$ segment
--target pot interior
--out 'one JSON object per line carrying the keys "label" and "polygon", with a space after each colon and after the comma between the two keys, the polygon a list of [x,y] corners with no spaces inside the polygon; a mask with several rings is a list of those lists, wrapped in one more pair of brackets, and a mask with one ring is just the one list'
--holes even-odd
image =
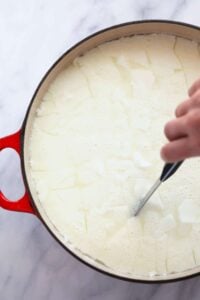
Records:
{"label": "pot interior", "polygon": [[[145,22],[140,22],[124,24],[104,30],[82,41],[63,55],[50,69],[42,80],[31,102],[24,124],[24,136],[23,161],[25,180],[33,200],[35,206],[41,218],[54,236],[66,247],[66,242],[64,236],[60,233],[47,216],[39,199],[30,175],[29,153],[28,150],[29,139],[32,126],[38,108],[46,91],[51,83],[61,71],[67,67],[76,57],[80,55],[102,43],[124,37],[139,34],[164,33],[186,38],[191,40],[200,41],[199,29],[191,26],[177,23],[161,21],[149,21]],[[149,281],[149,282],[173,280],[179,278],[183,278],[191,275],[200,272],[200,267],[193,268],[184,272],[164,275],[162,276],[140,276],[128,274],[125,276],[124,274],[116,273],[100,262],[96,261],[81,253],[69,243],[67,247],[73,253],[83,261],[100,270],[112,275],[127,279]]]}

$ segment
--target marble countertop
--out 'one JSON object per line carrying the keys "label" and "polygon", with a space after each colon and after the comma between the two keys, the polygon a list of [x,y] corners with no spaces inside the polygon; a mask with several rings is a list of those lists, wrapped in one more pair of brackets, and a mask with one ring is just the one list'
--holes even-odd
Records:
{"label": "marble countertop", "polygon": [[[69,47],[79,40],[100,29],[122,22],[145,19],[169,19],[187,22],[200,26],[200,0],[170,0],[166,1],[154,0],[115,0],[111,1],[103,0],[17,0],[0,1],[0,137],[14,132],[20,127],[27,107],[31,97],[41,77],[53,62]],[[200,299],[200,277],[176,283],[151,285],[126,282],[105,276],[82,264],[66,252],[51,236],[37,218],[32,215],[12,212],[0,208],[0,300],[7,300],[91,300],[144,300],[148,299],[163,300],[177,300]],[[11,198],[16,199],[23,194],[24,190],[19,167],[19,160],[14,151],[6,150],[0,153],[0,189]]]}

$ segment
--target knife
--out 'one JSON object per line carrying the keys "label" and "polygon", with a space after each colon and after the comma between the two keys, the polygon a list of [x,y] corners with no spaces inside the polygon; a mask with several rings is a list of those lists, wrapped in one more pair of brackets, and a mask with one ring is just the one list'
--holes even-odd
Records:
{"label": "knife", "polygon": [[172,176],[177,170],[181,165],[184,162],[182,161],[178,161],[180,162],[172,163],[166,163],[163,168],[162,172],[160,176],[144,197],[137,203],[137,205],[134,210],[134,216],[137,216],[141,210],[150,198],[162,183]]}

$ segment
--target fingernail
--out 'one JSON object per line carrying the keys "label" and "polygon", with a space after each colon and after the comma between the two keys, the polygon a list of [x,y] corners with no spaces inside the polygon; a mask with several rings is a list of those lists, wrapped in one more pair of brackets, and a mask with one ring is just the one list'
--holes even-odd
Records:
{"label": "fingernail", "polygon": [[166,157],[163,149],[163,147],[160,152],[160,157],[161,155],[162,160],[166,161]]}

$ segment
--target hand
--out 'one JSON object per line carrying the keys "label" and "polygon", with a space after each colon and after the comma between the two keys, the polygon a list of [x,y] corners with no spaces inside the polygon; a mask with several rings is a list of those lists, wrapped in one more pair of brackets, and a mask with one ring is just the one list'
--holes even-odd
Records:
{"label": "hand", "polygon": [[190,157],[199,156],[200,154],[200,78],[192,86],[189,90],[188,93],[189,98],[178,106],[175,112],[176,118],[166,124],[164,130],[165,134],[169,141],[169,143],[163,146],[161,150],[161,156],[165,162],[174,162],[182,160]]}

